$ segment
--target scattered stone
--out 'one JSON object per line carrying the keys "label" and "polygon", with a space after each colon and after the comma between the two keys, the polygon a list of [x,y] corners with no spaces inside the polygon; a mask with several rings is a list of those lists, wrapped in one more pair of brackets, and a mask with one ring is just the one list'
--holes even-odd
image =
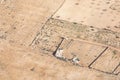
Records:
{"label": "scattered stone", "polygon": [[59,58],[63,58],[63,54],[62,56],[63,52],[63,49],[60,48],[56,51],[55,56],[55,57]]}
{"label": "scattered stone", "polygon": [[79,62],[80,61],[78,57],[75,57],[72,59],[73,63],[78,64]]}
{"label": "scattered stone", "polygon": [[35,70],[35,69],[34,67],[29,70],[33,71]]}

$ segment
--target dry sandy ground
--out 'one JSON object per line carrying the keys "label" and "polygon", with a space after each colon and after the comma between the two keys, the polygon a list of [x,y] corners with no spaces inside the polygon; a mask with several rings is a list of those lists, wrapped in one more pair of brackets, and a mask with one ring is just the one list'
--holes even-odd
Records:
{"label": "dry sandy ground", "polygon": [[[80,30],[81,30],[78,25],[76,29],[75,29],[71,26],[66,26],[72,23],[68,21],[67,25],[59,26],[62,24],[58,23],[63,20],[59,20],[57,21],[55,20],[51,20],[51,19],[55,13],[56,16],[56,13],[60,8],[63,9],[63,7],[67,8],[71,6],[72,0],[66,0],[66,2],[63,1],[65,0],[0,0],[0,80],[120,80],[120,74],[116,75],[105,73],[94,69],[90,69],[87,67],[82,67],[76,66],[68,62],[65,62],[55,58],[52,54],[58,46],[59,42],[60,44],[61,38],[59,37],[68,37],[75,38],[75,35],[78,34],[79,35],[84,34],[79,31]],[[118,29],[113,31],[117,31],[116,32],[105,30],[105,36],[104,37],[104,33],[99,37],[101,38],[102,36],[101,42],[98,43],[104,43],[104,41],[109,40],[108,42],[112,42],[108,45],[115,47],[114,48],[118,50],[120,46],[119,45],[120,36],[119,33],[119,26],[117,26]],[[101,59],[97,61],[100,63],[100,67],[98,63],[97,65],[101,70],[105,67],[101,67],[101,61],[106,59],[106,56],[108,56],[106,62],[109,62],[109,58],[113,64],[117,64],[117,63],[116,59],[119,61],[119,56],[116,56],[118,57],[114,60],[111,59],[111,56],[106,55],[103,55],[102,59]],[[96,41],[100,39],[96,37],[91,37],[94,32],[89,35],[88,35],[87,31],[86,31],[85,38],[78,38],[79,39],[85,39],[88,41],[93,41],[94,44],[94,40],[90,40],[97,38]],[[64,10],[67,11],[72,15],[68,16],[70,17],[74,20],[73,14],[75,17],[75,15],[72,10],[72,14],[68,10]],[[83,0],[85,1],[79,0],[78,1],[83,3],[88,5],[90,0],[89,1]],[[89,45],[85,43],[84,47],[81,47],[85,50],[87,50]],[[119,65],[117,69],[116,67],[115,73],[119,73],[120,70]],[[117,14],[117,19],[115,19],[115,23],[111,23],[110,25],[116,24],[119,17]],[[117,9],[116,7],[116,3],[115,6],[112,6],[112,10],[114,7],[119,13],[119,9],[117,5]],[[85,25],[82,31],[86,30],[88,30],[88,26],[86,29]],[[80,3],[76,2],[78,3],[73,3],[78,7]],[[65,14],[65,20],[67,16],[64,11],[63,11],[63,15]],[[55,21],[55,22],[56,24],[50,22],[48,21]],[[82,20],[79,17],[75,20]],[[105,21],[108,25],[109,20]],[[96,49],[97,45],[96,47],[92,47],[92,51],[94,48]],[[79,10],[77,9],[71,9],[77,11]],[[111,35],[106,35],[107,33],[106,32],[107,32]],[[112,35],[113,36],[109,38],[107,37]],[[109,52],[105,53],[109,55]],[[96,68],[96,66],[96,65],[92,66]],[[101,26],[101,22],[99,25]],[[98,52],[100,51],[96,51],[94,52]],[[110,69],[114,69],[112,68],[110,67]],[[60,18],[58,15],[57,18],[59,17]],[[97,19],[96,16],[95,19]],[[105,19],[107,19],[106,16]],[[72,50],[71,47],[70,50]],[[80,13],[81,15],[81,10]],[[88,21],[86,24],[87,25]],[[102,24],[105,25],[107,24]],[[68,28],[63,28],[66,27]],[[81,43],[76,43],[79,44]]]}
{"label": "dry sandy ground", "polygon": [[54,16],[54,18],[65,20],[72,22],[83,23],[81,24],[88,25],[100,28],[107,28],[111,30],[120,32],[120,0],[66,0],[65,4],[62,7]]}
{"label": "dry sandy ground", "polygon": [[107,74],[98,71],[87,69],[89,68],[83,67],[78,67],[73,65],[69,63],[69,64],[65,62],[61,61],[57,59],[52,56],[40,53],[36,50],[31,49],[30,47],[28,48],[21,46],[17,46],[9,45],[8,43],[4,42],[4,44],[0,44],[1,45],[0,50],[0,80],[120,80],[120,76],[113,75]]}
{"label": "dry sandy ground", "polygon": [[[63,0],[56,0],[58,1],[54,0],[49,1],[47,0],[35,0],[37,1],[31,0],[4,0],[0,5],[0,30],[1,34],[6,35],[8,36],[5,36],[10,42],[19,43],[19,44],[28,46],[32,41],[36,35],[45,23],[52,15],[60,6],[63,2]],[[51,4],[53,5],[50,5]]]}

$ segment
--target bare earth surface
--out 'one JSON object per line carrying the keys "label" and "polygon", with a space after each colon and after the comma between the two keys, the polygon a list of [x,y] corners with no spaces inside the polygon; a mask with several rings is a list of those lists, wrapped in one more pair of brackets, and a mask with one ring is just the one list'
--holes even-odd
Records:
{"label": "bare earth surface", "polygon": [[103,73],[98,71],[92,70],[85,67],[81,67],[75,66],[59,60],[53,57],[48,55],[42,54],[36,51],[29,48],[24,47],[22,46],[18,46],[14,47],[14,46],[7,45],[4,43],[5,44],[0,44],[2,47],[0,49],[0,79],[3,80],[119,80],[119,76],[108,74]]}
{"label": "bare earth surface", "polygon": [[[120,1],[118,0],[105,0],[107,1],[99,0],[0,0],[0,80],[120,80],[120,18]],[[56,58],[53,54],[60,48],[64,49],[63,50],[63,55],[65,59]],[[81,61],[77,64],[73,63],[72,59],[75,55]]]}
{"label": "bare earth surface", "polygon": [[54,16],[54,18],[65,20],[73,22],[76,22],[81,23],[87,25],[94,26],[100,28],[107,28],[111,30],[120,32],[120,0],[66,0],[65,4],[62,7]]}
{"label": "bare earth surface", "polygon": [[[29,0],[7,0],[3,1],[0,5],[0,29],[4,35],[8,35],[6,36],[5,36],[9,41],[22,44],[28,46],[32,41],[36,35],[37,33],[42,27],[45,23],[51,16],[59,7],[62,4],[63,0],[56,0],[58,1],[50,0],[52,1],[44,0],[35,0],[37,1]],[[51,5],[48,4],[53,4]]]}

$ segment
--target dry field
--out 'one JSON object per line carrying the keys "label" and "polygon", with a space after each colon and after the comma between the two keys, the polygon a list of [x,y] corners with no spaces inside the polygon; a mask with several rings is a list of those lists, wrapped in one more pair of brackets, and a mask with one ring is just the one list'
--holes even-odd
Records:
{"label": "dry field", "polygon": [[[105,0],[107,1],[101,0],[0,0],[0,80],[120,80],[120,13],[120,0]],[[63,50],[63,55],[65,59],[56,58],[53,54],[60,48],[64,49]],[[75,55],[80,60],[78,64],[73,63],[71,60]]]}

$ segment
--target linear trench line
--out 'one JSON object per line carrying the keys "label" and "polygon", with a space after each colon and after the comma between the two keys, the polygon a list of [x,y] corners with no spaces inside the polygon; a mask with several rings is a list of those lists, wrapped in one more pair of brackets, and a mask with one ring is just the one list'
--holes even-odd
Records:
{"label": "linear trench line", "polygon": [[[120,62],[115,68],[112,73],[114,73],[120,66]],[[116,73],[116,74],[120,74],[118,73],[120,72]]]}
{"label": "linear trench line", "polygon": [[91,65],[95,63],[95,61],[97,61],[100,56],[109,48],[107,46],[98,56],[98,57],[91,62],[88,67],[91,68]]}
{"label": "linear trench line", "polygon": [[54,57],[56,52],[58,49],[59,49],[65,38],[62,37],[61,40],[56,49],[53,53]]}

